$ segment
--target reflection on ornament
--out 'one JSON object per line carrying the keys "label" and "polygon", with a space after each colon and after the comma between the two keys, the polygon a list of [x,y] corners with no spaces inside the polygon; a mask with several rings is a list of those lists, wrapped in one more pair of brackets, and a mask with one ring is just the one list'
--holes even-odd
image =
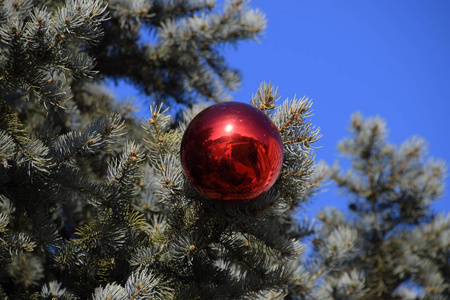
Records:
{"label": "reflection on ornament", "polygon": [[241,203],[255,198],[271,188],[276,180],[281,170],[283,158],[283,151],[281,139],[277,129],[270,119],[264,113],[250,105],[238,102],[227,102],[214,105],[202,111],[191,121],[184,134],[181,145],[181,160],[183,169],[187,177],[194,187],[203,195],[211,199]]}
{"label": "reflection on ornament", "polygon": [[231,132],[233,128],[234,127],[230,124],[228,124],[225,128],[225,132]]}

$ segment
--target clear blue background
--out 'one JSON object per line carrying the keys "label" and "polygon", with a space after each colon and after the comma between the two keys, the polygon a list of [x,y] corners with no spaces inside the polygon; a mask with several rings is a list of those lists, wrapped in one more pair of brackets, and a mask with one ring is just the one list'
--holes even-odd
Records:
{"label": "clear blue background", "polygon": [[[248,102],[262,81],[270,82],[278,86],[283,99],[306,96],[314,100],[312,122],[321,128],[323,138],[318,142],[317,159],[332,163],[339,158],[337,142],[347,135],[352,112],[359,111],[366,116],[378,115],[386,119],[390,132],[389,139],[392,143],[399,144],[415,135],[422,137],[428,141],[430,155],[450,162],[449,120],[450,108],[450,1],[444,0],[363,0],[284,0],[280,1],[266,0],[255,0],[250,5],[266,13],[268,26],[259,43],[251,42],[240,43],[236,49],[229,47],[225,51],[228,63],[242,71],[243,80],[241,89],[232,94],[234,100]],[[327,205],[346,207],[344,198],[330,185],[326,191],[316,196],[309,208],[312,213]],[[449,192],[432,207],[437,210],[450,211]],[[119,97],[133,96],[133,92],[121,85],[112,88]],[[450,188],[448,178],[445,185]]]}

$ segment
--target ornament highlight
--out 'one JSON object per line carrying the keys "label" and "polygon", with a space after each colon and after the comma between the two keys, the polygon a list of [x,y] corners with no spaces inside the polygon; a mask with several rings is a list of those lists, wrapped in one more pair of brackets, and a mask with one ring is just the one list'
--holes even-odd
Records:
{"label": "ornament highlight", "polygon": [[181,161],[183,169],[188,179],[200,194],[211,199],[236,203],[243,203],[255,198],[270,189],[277,179],[281,170],[283,159],[283,148],[281,138],[277,128],[266,114],[250,105],[238,102],[225,102],[208,107],[197,115],[189,124],[183,136],[181,144]]}

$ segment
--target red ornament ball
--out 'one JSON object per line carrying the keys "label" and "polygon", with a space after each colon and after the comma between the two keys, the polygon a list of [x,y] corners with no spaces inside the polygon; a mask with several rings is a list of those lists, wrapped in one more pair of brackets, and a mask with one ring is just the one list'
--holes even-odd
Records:
{"label": "red ornament ball", "polygon": [[224,102],[209,107],[199,113],[191,122],[184,133],[181,145],[181,161],[183,169],[188,179],[199,193],[211,199],[236,203],[243,203],[255,198],[271,188],[277,179],[281,169],[283,160],[283,148],[281,138],[277,128],[266,114],[250,105],[238,102]]}

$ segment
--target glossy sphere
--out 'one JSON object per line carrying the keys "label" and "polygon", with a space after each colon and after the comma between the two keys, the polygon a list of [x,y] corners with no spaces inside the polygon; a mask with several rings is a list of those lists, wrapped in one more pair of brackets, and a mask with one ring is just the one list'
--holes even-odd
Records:
{"label": "glossy sphere", "polygon": [[238,102],[224,102],[209,107],[202,111],[191,121],[184,134],[181,145],[181,158],[182,166],[187,177],[194,187],[203,195],[211,199],[233,202],[242,203],[252,199],[269,190],[276,180],[282,167],[283,153],[281,138],[276,127],[264,113],[250,105]]}

